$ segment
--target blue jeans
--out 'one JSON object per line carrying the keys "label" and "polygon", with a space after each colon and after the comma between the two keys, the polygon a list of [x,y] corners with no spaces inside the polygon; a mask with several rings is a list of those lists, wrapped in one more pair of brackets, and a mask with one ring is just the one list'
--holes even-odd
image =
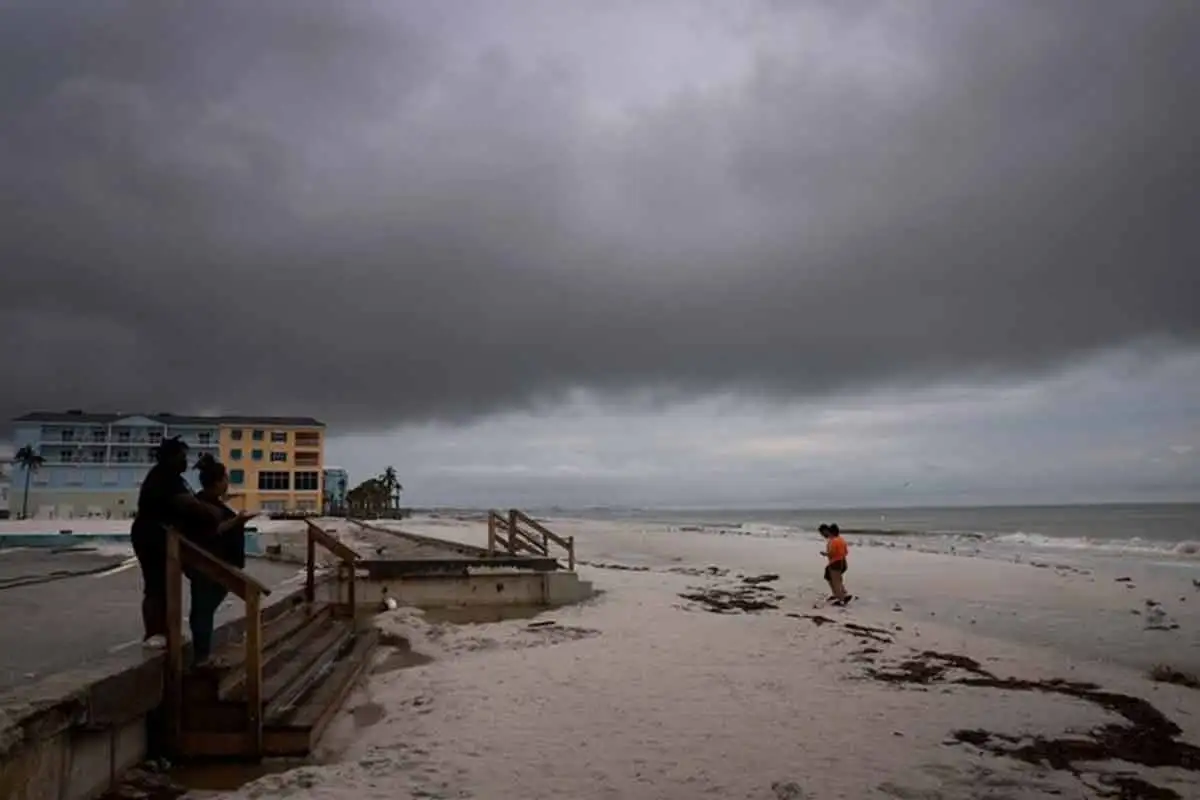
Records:
{"label": "blue jeans", "polygon": [[206,659],[211,655],[212,641],[216,611],[227,595],[227,589],[202,576],[191,577],[191,598],[189,620],[192,638],[194,661],[198,663]]}

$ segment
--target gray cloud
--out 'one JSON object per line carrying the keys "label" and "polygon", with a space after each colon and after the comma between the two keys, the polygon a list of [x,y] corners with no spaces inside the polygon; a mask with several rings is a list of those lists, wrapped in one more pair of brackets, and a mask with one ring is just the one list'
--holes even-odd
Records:
{"label": "gray cloud", "polygon": [[704,398],[675,406],[668,415],[602,402],[583,393],[550,413],[512,412],[461,425],[411,425],[394,432],[332,439],[328,454],[358,481],[391,462],[403,478],[407,502],[417,505],[580,507],[595,505],[739,507],[809,507],[1088,502],[1150,502],[1195,499],[1200,491],[1200,419],[1194,399],[1200,391],[1200,355],[1169,358],[1153,364],[1127,355],[1092,360],[1051,378],[1014,382],[1002,388],[947,385],[934,388],[831,397],[787,407],[729,398]]}
{"label": "gray cloud", "polygon": [[1200,6],[1174,2],[987,2],[751,4],[399,4],[378,6],[289,2],[90,3],[85,11],[39,2],[0,10],[0,294],[0,415],[63,407],[313,413],[349,430],[431,419],[465,420],[585,388],[603,393],[645,390],[668,396],[729,391],[789,400],[865,387],[1052,371],[1096,352],[1140,343],[1194,349],[1199,337],[1200,95]]}

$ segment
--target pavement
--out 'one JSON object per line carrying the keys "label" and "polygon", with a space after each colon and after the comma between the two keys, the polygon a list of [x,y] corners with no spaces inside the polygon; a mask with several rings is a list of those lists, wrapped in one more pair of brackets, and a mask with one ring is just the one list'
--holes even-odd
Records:
{"label": "pavement", "polygon": [[[77,549],[58,552],[42,549],[0,550],[0,691],[32,682],[56,672],[77,667],[106,656],[141,646],[141,577],[131,553],[112,546],[89,552]],[[271,588],[298,588],[304,578],[301,566],[250,559],[246,571]],[[234,596],[226,600],[217,614],[218,624],[242,616],[242,602]],[[188,592],[184,590],[185,618]]]}

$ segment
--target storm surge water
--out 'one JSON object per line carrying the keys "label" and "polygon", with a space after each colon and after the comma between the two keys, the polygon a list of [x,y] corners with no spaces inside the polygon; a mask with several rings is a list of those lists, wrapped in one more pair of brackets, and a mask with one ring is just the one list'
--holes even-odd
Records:
{"label": "storm surge water", "polygon": [[772,509],[592,509],[578,514],[589,518],[669,525],[701,534],[783,537],[813,534],[821,522],[837,522],[853,541],[869,545],[913,547],[928,550],[970,552],[985,555],[1036,557],[1037,552],[1076,553],[1081,556],[1120,556],[1179,560],[1200,565],[1200,504],[1100,505],[790,510]]}

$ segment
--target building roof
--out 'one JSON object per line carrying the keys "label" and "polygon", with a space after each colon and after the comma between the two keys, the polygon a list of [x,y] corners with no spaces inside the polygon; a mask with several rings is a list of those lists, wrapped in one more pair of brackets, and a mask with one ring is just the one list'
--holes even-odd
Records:
{"label": "building roof", "polygon": [[286,427],[325,427],[325,423],[310,417],[217,415],[208,416],[196,415],[178,415],[167,412],[151,413],[96,413],[79,410],[69,410],[64,412],[31,412],[16,418],[14,422],[110,424],[119,420],[131,417],[144,417],[165,425],[208,425],[217,424],[253,426],[251,425]]}

